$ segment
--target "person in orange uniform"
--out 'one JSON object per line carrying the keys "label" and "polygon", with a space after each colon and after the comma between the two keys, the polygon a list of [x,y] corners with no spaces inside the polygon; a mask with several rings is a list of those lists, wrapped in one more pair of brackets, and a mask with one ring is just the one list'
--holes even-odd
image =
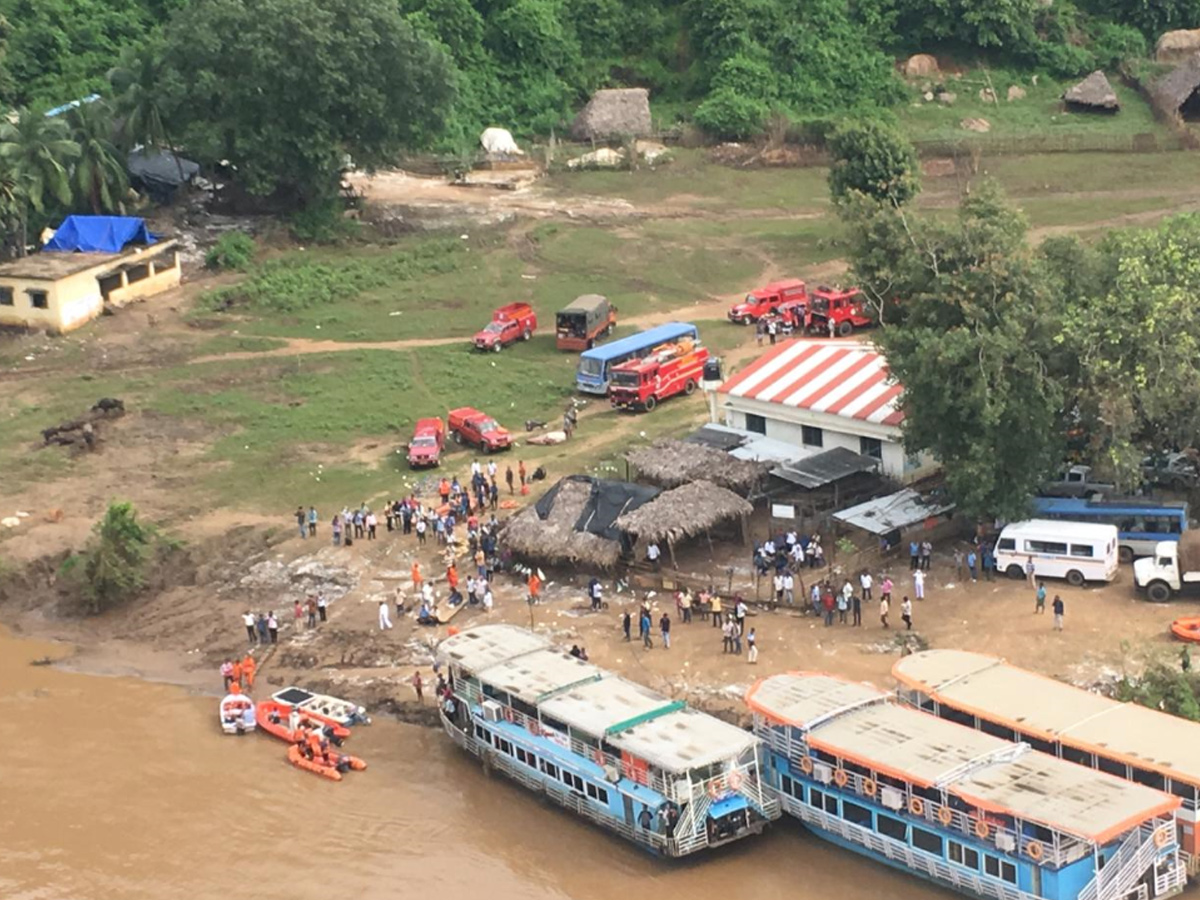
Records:
{"label": "person in orange uniform", "polygon": [[242,663],[235,660],[232,665],[232,670],[231,674],[232,684],[237,686],[240,690],[242,684],[243,670]]}
{"label": "person in orange uniform", "polygon": [[247,653],[241,663],[242,673],[245,680],[245,686],[248,691],[252,691],[254,687],[254,681],[257,667],[256,662],[251,654]]}
{"label": "person in orange uniform", "polygon": [[421,570],[419,561],[414,561],[411,572],[411,576],[415,593],[420,593],[422,582]]}
{"label": "person in orange uniform", "polygon": [[531,572],[527,583],[529,595],[529,601],[532,605],[538,602],[541,584],[541,581],[536,572]]}
{"label": "person in orange uniform", "polygon": [[451,563],[447,570],[446,576],[449,589],[452,591],[456,590],[459,582],[457,570],[455,565]]}

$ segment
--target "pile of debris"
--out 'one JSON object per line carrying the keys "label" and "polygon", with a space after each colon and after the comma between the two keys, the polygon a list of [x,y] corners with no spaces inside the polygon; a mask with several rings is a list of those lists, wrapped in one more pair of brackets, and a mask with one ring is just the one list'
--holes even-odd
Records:
{"label": "pile of debris", "polygon": [[99,437],[99,426],[102,421],[118,418],[125,414],[125,406],[123,400],[112,398],[102,398],[82,417],[41,431],[45,446],[54,445],[85,448],[90,451],[94,450]]}

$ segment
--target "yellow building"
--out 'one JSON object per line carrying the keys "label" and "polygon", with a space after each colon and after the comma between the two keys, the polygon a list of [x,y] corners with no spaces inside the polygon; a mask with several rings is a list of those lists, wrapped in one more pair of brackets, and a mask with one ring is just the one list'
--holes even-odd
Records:
{"label": "yellow building", "polygon": [[100,315],[107,305],[119,307],[175,287],[181,282],[181,271],[177,241],[167,240],[144,246],[129,246],[115,253],[50,250],[0,265],[0,325],[43,330],[53,333],[65,333],[83,325]]}

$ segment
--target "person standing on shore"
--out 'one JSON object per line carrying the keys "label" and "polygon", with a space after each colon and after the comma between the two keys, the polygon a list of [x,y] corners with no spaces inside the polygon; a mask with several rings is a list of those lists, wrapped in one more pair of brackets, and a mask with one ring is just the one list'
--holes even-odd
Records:
{"label": "person standing on shore", "polygon": [[424,685],[422,677],[419,670],[416,670],[409,682],[413,688],[416,695],[418,704],[423,706],[423,689]]}
{"label": "person standing on shore", "polygon": [[746,638],[748,651],[748,664],[757,664],[758,654],[756,631],[752,626]]}
{"label": "person standing on shore", "polygon": [[315,537],[317,533],[318,514],[314,506],[310,506],[307,514],[308,532],[309,536]]}
{"label": "person standing on shore", "polygon": [[270,639],[266,614],[261,612],[257,614],[256,627],[258,635],[258,642],[264,646],[269,643]]}
{"label": "person standing on shore", "polygon": [[278,621],[273,611],[269,611],[267,615],[267,626],[270,637],[270,642],[273,646],[278,643]]}
{"label": "person standing on shore", "polygon": [[859,576],[862,601],[867,602],[871,601],[872,597],[873,580],[868,570],[864,569]]}
{"label": "person standing on shore", "polygon": [[1035,614],[1044,614],[1046,597],[1047,593],[1045,589],[1044,583],[1040,583],[1035,594]]}
{"label": "person standing on shore", "polygon": [[894,588],[894,584],[890,576],[884,576],[881,582],[881,600],[891,601]]}
{"label": "person standing on shore", "polygon": [[307,537],[307,529],[305,512],[302,506],[298,506],[295,515],[301,538],[303,539]]}
{"label": "person standing on shore", "polygon": [[1036,583],[1035,577],[1036,569],[1032,555],[1028,555],[1025,567],[1025,573],[1031,587],[1035,587]]}
{"label": "person standing on shore", "polygon": [[317,608],[319,619],[319,621],[323,623],[327,621],[327,607],[328,603],[327,599],[323,593],[319,593],[317,596]]}
{"label": "person standing on shore", "polygon": [[256,643],[255,617],[251,611],[246,610],[242,616],[244,625],[247,632],[248,642],[252,645]]}
{"label": "person standing on shore", "polygon": [[382,631],[392,629],[393,625],[390,619],[388,604],[386,599],[381,599],[379,606],[378,614],[379,628]]}
{"label": "person standing on shore", "polygon": [[726,617],[721,625],[723,641],[723,653],[732,653],[733,647],[733,633],[734,625],[731,617]]}
{"label": "person standing on shore", "polygon": [[925,572],[921,569],[913,573],[914,591],[917,600],[925,600]]}
{"label": "person standing on shore", "polygon": [[670,636],[671,622],[668,614],[665,611],[660,618],[659,627],[664,649],[669,651],[670,647]]}
{"label": "person standing on shore", "polygon": [[888,623],[888,616],[890,607],[890,603],[886,594],[881,598],[880,607],[880,618],[881,624],[884,629],[888,629],[890,627]]}
{"label": "person standing on shore", "polygon": [[1060,596],[1055,595],[1052,606],[1054,619],[1054,630],[1061,632],[1063,629],[1063,621],[1065,606]]}
{"label": "person standing on shore", "polygon": [[912,604],[909,598],[905,596],[902,601],[901,610],[901,617],[906,626],[906,630],[912,630]]}
{"label": "person standing on shore", "polygon": [[233,666],[232,661],[227,658],[220,667],[220,674],[223,680],[224,689],[227,693],[232,682]]}
{"label": "person standing on shore", "polygon": [[631,631],[632,617],[630,611],[626,610],[623,615],[622,622],[622,626],[625,642],[631,642]]}
{"label": "person standing on shore", "polygon": [[243,678],[244,676],[247,691],[253,691],[257,668],[257,664],[251,652],[247,652],[241,663]]}
{"label": "person standing on shore", "polygon": [[861,627],[861,619],[862,611],[860,598],[857,594],[852,597],[852,627]]}
{"label": "person standing on shore", "polygon": [[971,583],[977,583],[977,554],[973,548],[966,556],[966,564],[970,575]]}

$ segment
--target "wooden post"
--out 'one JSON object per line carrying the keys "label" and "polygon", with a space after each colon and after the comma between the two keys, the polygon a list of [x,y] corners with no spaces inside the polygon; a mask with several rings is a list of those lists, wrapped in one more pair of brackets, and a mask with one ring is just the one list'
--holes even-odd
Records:
{"label": "wooden post", "polygon": [[714,549],[713,544],[711,539],[711,535],[710,531],[706,528],[705,534],[709,549],[710,553],[710,561],[712,561],[714,557]]}
{"label": "wooden post", "polygon": [[743,546],[748,546],[750,542],[749,535],[749,517],[746,513],[741,516],[740,525],[741,541]]}
{"label": "wooden post", "polygon": [[674,550],[674,543],[672,538],[668,535],[667,540],[667,544],[673,570],[678,574],[678,567]]}

